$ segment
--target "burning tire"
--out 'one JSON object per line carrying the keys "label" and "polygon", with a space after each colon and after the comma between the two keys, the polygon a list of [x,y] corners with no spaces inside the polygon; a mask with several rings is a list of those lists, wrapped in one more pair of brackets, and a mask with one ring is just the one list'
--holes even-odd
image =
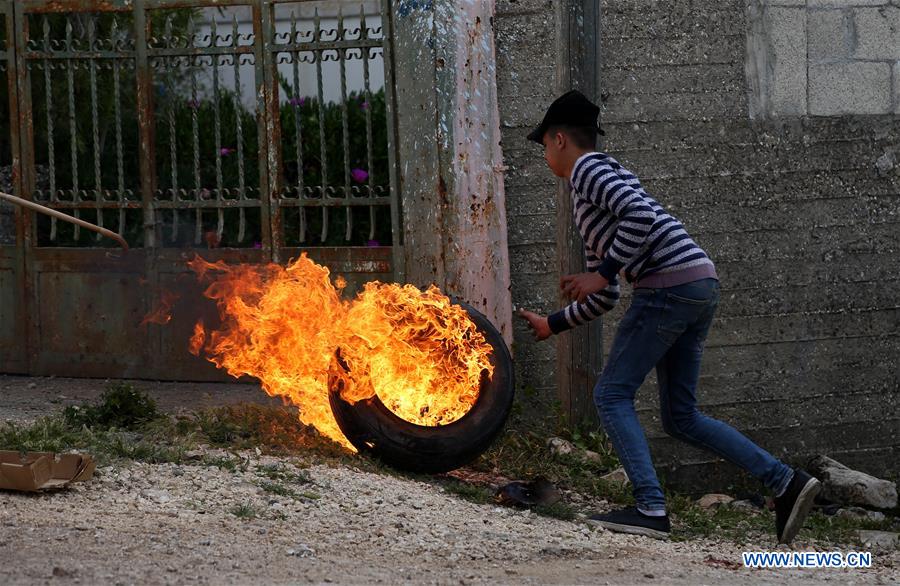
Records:
{"label": "burning tire", "polygon": [[514,371],[510,353],[500,333],[484,315],[466,304],[457,302],[466,311],[493,350],[490,359],[494,369],[493,376],[489,379],[483,375],[478,399],[464,416],[446,425],[434,427],[418,425],[400,418],[384,405],[377,395],[352,404],[341,397],[344,381],[340,371],[348,372],[348,368],[338,349],[329,374],[329,397],[332,410],[339,427],[348,440],[361,452],[366,452],[397,468],[417,472],[434,473],[445,472],[459,467],[473,460],[485,451],[502,429],[511,409],[514,395]]}

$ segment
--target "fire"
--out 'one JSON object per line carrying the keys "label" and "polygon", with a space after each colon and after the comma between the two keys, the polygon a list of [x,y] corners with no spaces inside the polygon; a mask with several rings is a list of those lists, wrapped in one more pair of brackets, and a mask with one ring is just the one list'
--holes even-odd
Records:
{"label": "fire", "polygon": [[175,302],[179,299],[179,295],[163,289],[160,293],[160,298],[158,303],[154,309],[144,317],[139,326],[144,326],[151,323],[161,325],[167,324],[171,319],[171,309]]}
{"label": "fire", "polygon": [[267,394],[284,397],[299,407],[301,420],[316,427],[323,434],[349,447],[332,415],[328,398],[328,370],[338,348],[350,370],[352,383],[344,388],[341,396],[352,403],[376,395],[397,415],[415,424],[431,426],[445,425],[462,417],[476,401],[483,376],[492,376],[491,347],[462,308],[454,304],[434,286],[424,292],[412,286],[371,282],[351,301],[342,299],[343,280],[332,282],[329,270],[303,255],[286,267],[278,265],[228,265],[223,262],[209,263],[197,257],[188,264],[202,280],[211,281],[204,294],[217,302],[221,319],[219,328],[211,331],[198,322],[190,343],[191,352],[204,352],[208,359],[233,376],[251,375],[259,379]]}

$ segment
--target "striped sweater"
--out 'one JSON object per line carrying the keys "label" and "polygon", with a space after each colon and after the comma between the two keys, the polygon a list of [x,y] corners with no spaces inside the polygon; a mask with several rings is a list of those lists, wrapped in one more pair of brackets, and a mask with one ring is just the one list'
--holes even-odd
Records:
{"label": "striped sweater", "polygon": [[621,272],[628,282],[650,287],[671,286],[716,275],[712,261],[692,239],[678,220],[670,215],[643,190],[639,179],[606,154],[594,152],[583,155],[575,162],[571,177],[574,219],[584,241],[587,270],[598,272],[609,281],[607,288],[587,297],[583,303],[575,302],[548,317],[551,331],[557,333],[588,322],[611,310],[618,301],[620,292],[617,276]]}

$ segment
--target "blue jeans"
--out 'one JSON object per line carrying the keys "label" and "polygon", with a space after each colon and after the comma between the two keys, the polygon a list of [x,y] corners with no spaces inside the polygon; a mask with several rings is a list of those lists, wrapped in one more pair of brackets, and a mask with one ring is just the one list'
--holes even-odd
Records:
{"label": "blue jeans", "polygon": [[631,305],[620,323],[607,362],[594,391],[594,399],[603,425],[631,482],[638,507],[646,511],[665,510],[665,499],[651,461],[650,451],[634,408],[635,394],[654,365],[657,371],[662,425],[667,434],[690,444],[714,453],[746,470],[777,494],[785,488],[794,474],[791,469],[730,426],[700,413],[696,405],[696,392],[703,348],[719,299],[719,285],[717,279],[705,279],[673,287],[656,289],[639,288],[634,290]]}

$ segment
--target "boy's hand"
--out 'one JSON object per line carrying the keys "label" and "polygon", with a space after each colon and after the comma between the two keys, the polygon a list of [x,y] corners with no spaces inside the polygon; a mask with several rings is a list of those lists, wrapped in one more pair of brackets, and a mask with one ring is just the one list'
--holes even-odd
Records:
{"label": "boy's hand", "polygon": [[599,292],[608,286],[608,282],[600,273],[589,272],[563,276],[560,281],[561,288],[566,296],[582,304],[588,295]]}
{"label": "boy's hand", "polygon": [[552,334],[547,318],[526,310],[521,309],[516,313],[528,322],[529,326],[533,333],[536,340],[541,341],[551,336]]}

